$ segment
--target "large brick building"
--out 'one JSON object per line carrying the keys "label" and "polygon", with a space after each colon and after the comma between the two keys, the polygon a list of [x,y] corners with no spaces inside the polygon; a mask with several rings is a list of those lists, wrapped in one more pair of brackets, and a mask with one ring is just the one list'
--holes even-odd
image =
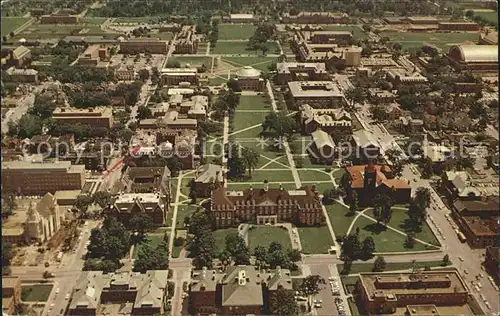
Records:
{"label": "large brick building", "polygon": [[190,304],[191,312],[197,314],[240,315],[264,315],[270,313],[267,309],[270,297],[279,289],[293,290],[292,285],[291,272],[287,269],[263,270],[261,271],[252,266],[231,266],[223,273],[204,268],[201,270],[193,271],[192,280],[190,286]]}
{"label": "large brick building", "polygon": [[163,315],[164,312],[166,292],[170,290],[167,288],[168,270],[150,270],[145,273],[124,272],[120,273],[111,273],[105,274],[101,271],[85,271],[81,273],[72,292],[71,299],[66,315],[73,315],[77,316],[88,315]]}
{"label": "large brick building", "polygon": [[48,192],[54,193],[59,190],[81,190],[85,182],[85,165],[73,165],[68,161],[62,161],[55,163],[41,163],[22,161],[9,161],[2,163],[2,190],[6,192],[12,192],[25,195],[43,195]]}
{"label": "large brick building", "polygon": [[407,181],[394,178],[392,174],[392,170],[386,165],[374,165],[372,162],[367,165],[347,166],[346,171],[349,177],[349,184],[347,190],[349,196],[354,190],[357,194],[361,204],[370,204],[373,202],[373,198],[378,194],[385,194],[391,197],[396,204],[405,204],[409,203],[411,195],[411,188]]}
{"label": "large brick building", "polygon": [[166,54],[168,50],[168,42],[155,38],[138,38],[134,39],[130,39],[125,41],[120,42],[120,52],[124,54],[131,54],[144,53],[148,52],[152,54]]}
{"label": "large brick building", "polygon": [[360,274],[357,286],[360,292],[361,301],[362,305],[367,313],[376,315],[397,313],[401,309],[405,310],[410,305],[434,305],[438,311],[441,306],[446,307],[454,306],[466,308],[469,294],[465,282],[460,275],[457,270],[448,270],[446,271],[430,271],[410,273],[364,273]]}
{"label": "large brick building", "polygon": [[324,221],[319,194],[314,187],[311,189],[307,187],[295,190],[284,190],[280,185],[280,188],[270,188],[267,179],[261,188],[250,188],[243,191],[230,191],[223,187],[220,187],[212,191],[211,206],[211,212],[217,228],[222,228],[235,226],[241,222],[247,222],[259,224],[285,222],[291,222],[301,226],[321,225]]}
{"label": "large brick building", "polygon": [[155,225],[161,225],[165,223],[165,218],[167,205],[165,199],[161,197],[160,193],[121,193],[105,210],[106,214],[117,218],[123,222],[127,222],[134,214],[143,213],[150,217]]}
{"label": "large brick building", "polygon": [[178,85],[182,82],[187,82],[193,85],[198,85],[199,80],[196,68],[165,68],[161,70],[161,75],[165,80],[165,85],[170,86]]}
{"label": "large brick building", "polygon": [[324,81],[329,79],[329,75],[327,71],[324,63],[308,63],[286,62],[281,63],[277,63],[277,75],[276,79],[279,84],[284,85],[291,81]]}
{"label": "large brick building", "polygon": [[52,14],[48,15],[45,15],[41,16],[40,21],[41,24],[78,24],[79,18],[75,15]]}
{"label": "large brick building", "polygon": [[439,22],[438,24],[439,30],[448,31],[479,31],[481,27],[480,26],[480,25],[474,22],[461,21],[459,22]]}
{"label": "large brick building", "polygon": [[113,118],[112,109],[109,107],[101,107],[95,108],[83,109],[64,107],[59,107],[54,110],[53,114],[53,118],[57,123],[75,124],[79,123],[83,124],[87,124],[95,128],[100,127],[111,128],[113,125]]}
{"label": "large brick building", "polygon": [[341,108],[335,109],[313,109],[309,104],[304,104],[299,108],[301,109],[300,122],[303,134],[309,135],[319,129],[324,131],[338,139],[344,138],[348,136],[352,135],[352,119],[350,113]]}
{"label": "large brick building", "polygon": [[312,106],[325,107],[325,106],[336,107],[341,107],[345,102],[344,94],[340,90],[336,83],[329,81],[293,81],[288,83],[289,94],[294,104],[298,106],[304,104],[308,104]]}
{"label": "large brick building", "polygon": [[296,15],[292,15],[285,13],[282,18],[283,23],[311,24],[332,24],[349,23],[349,16],[345,13],[321,12],[300,12]]}

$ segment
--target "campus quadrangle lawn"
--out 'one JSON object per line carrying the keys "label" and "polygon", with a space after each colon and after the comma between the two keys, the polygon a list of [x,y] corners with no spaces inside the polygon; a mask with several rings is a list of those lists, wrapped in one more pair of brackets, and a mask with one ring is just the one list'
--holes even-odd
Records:
{"label": "campus quadrangle lawn", "polygon": [[153,249],[163,241],[164,241],[164,236],[161,234],[154,234],[156,235],[149,234],[144,241],[140,243],[135,245],[133,253],[133,258],[137,260],[140,249],[144,247],[147,243]]}
{"label": "campus quadrangle lawn", "polygon": [[24,302],[46,302],[48,299],[52,290],[53,286],[52,284],[42,284],[38,285],[31,285],[21,286],[21,300]]}
{"label": "campus quadrangle lawn", "polygon": [[277,242],[281,244],[283,249],[292,249],[289,234],[287,230],[283,228],[268,226],[260,227],[253,226],[253,228],[249,230],[248,235],[248,246],[251,252],[258,246],[263,246],[267,248],[273,242]]}
{"label": "campus quadrangle lawn", "polygon": [[336,236],[346,236],[348,229],[355,217],[355,215],[351,216],[347,216],[349,209],[341,204],[335,203],[334,204],[325,206],[327,210],[328,215]]}
{"label": "campus quadrangle lawn", "polygon": [[225,248],[225,242],[226,236],[230,235],[231,234],[237,234],[238,232],[237,228],[228,228],[224,229],[219,229],[213,232],[214,240],[215,238],[216,252],[218,253],[222,252]]}
{"label": "campus quadrangle lawn", "polygon": [[490,12],[474,11],[474,16],[478,16],[482,17],[485,20],[495,24],[498,28],[498,12]]}
{"label": "campus quadrangle lawn", "polygon": [[[262,53],[261,51],[247,50],[247,41],[218,41],[215,48],[211,49],[212,54],[219,54],[236,55],[240,54],[247,55],[258,55]],[[268,53],[274,53],[279,46],[274,42],[269,42],[266,44],[269,48]]]}
{"label": "campus quadrangle lawn", "polygon": [[[236,132],[249,127],[262,124],[265,118],[269,113],[267,112],[240,112],[236,111],[234,118],[234,131]],[[261,126],[254,127],[260,132],[261,130]]]}
{"label": "campus quadrangle lawn", "polygon": [[249,24],[219,24],[219,40],[232,40],[247,39],[251,37],[255,32],[256,26]]}
{"label": "campus quadrangle lawn", "polygon": [[254,68],[267,73],[269,70],[268,66],[272,64],[272,62],[277,59],[274,57],[256,56],[248,57],[228,57],[222,58],[222,62],[223,61],[233,66],[238,67],[250,66]]}
{"label": "campus quadrangle lawn", "polygon": [[446,51],[450,46],[466,42],[476,42],[480,33],[421,33],[399,32],[383,32],[379,35],[382,37],[389,37],[391,42],[398,42],[402,45],[404,49],[420,47],[427,43],[434,45]]}
{"label": "campus quadrangle lawn", "polygon": [[1,34],[2,36],[11,34],[9,33],[13,31],[14,31],[30,20],[30,18],[16,17],[3,17],[2,15],[1,20]]}
{"label": "campus quadrangle lawn", "polygon": [[319,227],[297,227],[301,243],[302,248],[302,252],[306,254],[318,254],[327,253],[329,248],[334,244],[331,237],[328,227],[326,225]]}
{"label": "campus quadrangle lawn", "polygon": [[258,110],[260,111],[265,110],[270,111],[271,109],[271,105],[268,101],[266,96],[264,95],[243,95],[241,96],[240,97],[240,101],[237,110]]}

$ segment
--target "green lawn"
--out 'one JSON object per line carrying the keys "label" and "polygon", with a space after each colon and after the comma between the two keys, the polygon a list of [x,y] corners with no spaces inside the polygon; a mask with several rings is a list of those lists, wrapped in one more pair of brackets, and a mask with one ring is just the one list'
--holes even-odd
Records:
{"label": "green lawn", "polygon": [[406,239],[406,236],[400,234],[390,229],[384,227],[364,217],[359,217],[356,221],[353,227],[352,233],[354,233],[358,227],[360,230],[359,236],[361,241],[370,236],[374,239],[376,252],[395,252],[416,251],[420,251],[432,249],[437,249],[435,248],[430,248],[425,245],[415,241],[414,247],[410,249],[405,248],[404,243]]}
{"label": "green lawn", "polygon": [[147,16],[143,17],[121,17],[115,18],[114,23],[141,23],[156,22],[159,20],[158,19],[153,17]]}
{"label": "green lawn", "polygon": [[219,77],[215,77],[213,78],[209,78],[209,86],[218,86],[227,82],[229,80]]}
{"label": "green lawn", "polygon": [[329,175],[324,173],[324,169],[312,170],[304,170],[298,169],[298,172],[301,180],[305,180],[324,181],[331,181],[331,179]]}
{"label": "green lawn", "polygon": [[498,28],[498,12],[488,12],[474,11],[474,16],[479,16],[483,18],[485,20],[495,24]]}
{"label": "green lawn", "polygon": [[[290,182],[294,181],[292,173],[290,170],[281,170],[277,171],[273,170],[274,171],[267,170],[256,170],[252,171],[252,178],[245,178],[243,182],[262,182],[265,180],[272,182]],[[229,183],[234,182],[242,182],[240,181],[231,181],[230,179]],[[248,172],[244,175],[248,176]]]}
{"label": "green lawn", "polygon": [[329,248],[333,245],[333,242],[327,225],[319,227],[298,227],[299,234],[303,253],[310,254],[316,254],[327,253]]}
{"label": "green lawn", "polygon": [[105,22],[108,18],[104,17],[84,17],[84,18],[79,20],[83,23],[90,24],[99,25],[99,26]]}
{"label": "green lawn", "polygon": [[154,37],[158,37],[159,39],[169,41],[173,39],[174,37],[174,33],[170,32],[159,32],[155,34]]}
{"label": "green lawn", "polygon": [[260,70],[264,72],[268,72],[269,70],[268,66],[277,59],[273,57],[269,57],[259,56],[257,57],[226,57],[222,59],[225,62],[236,67],[251,66],[256,69]]}
{"label": "green lawn", "polygon": [[189,185],[190,185],[191,180],[193,180],[193,178],[191,177],[183,177],[181,183],[181,190],[180,188],[181,193],[187,197],[189,197],[190,189]]}
{"label": "green lawn", "polygon": [[267,97],[264,95],[260,95],[255,96],[251,95],[244,95],[240,96],[240,102],[237,108],[237,110],[264,110],[271,111],[271,104],[267,101]]}
{"label": "green lawn", "polygon": [[282,228],[269,226],[259,227],[254,226],[248,233],[248,246],[251,252],[255,249],[256,246],[263,246],[267,248],[274,241],[280,243],[284,249],[292,249],[290,238],[287,230]]}
{"label": "green lawn", "polygon": [[219,229],[215,231],[212,233],[214,237],[215,241],[216,249],[217,253],[221,252],[224,250],[225,246],[225,239],[227,235],[238,233],[238,232],[237,228],[228,228],[224,229]]}
{"label": "green lawn", "polygon": [[[409,218],[406,211],[404,210],[393,208],[392,213],[391,219],[388,224],[390,226],[399,230],[406,231],[407,225],[407,221]],[[441,245],[426,222],[424,222],[420,231],[415,232],[415,238],[419,239],[437,246]],[[366,212],[367,216],[368,215],[374,218],[372,210]]]}
{"label": "green lawn", "polygon": [[326,25],[328,26],[323,26],[324,31],[351,31],[355,39],[360,40],[367,38],[367,34],[358,26],[352,25]]}
{"label": "green lawn", "polygon": [[337,185],[341,184],[340,183],[340,181],[344,173],[346,172],[344,168],[340,168],[340,169],[334,171],[332,174],[336,181]]}
{"label": "green lawn", "polygon": [[87,36],[94,35],[104,35],[113,36],[114,34],[106,32],[100,28],[100,26],[92,24],[85,24],[80,24],[69,25],[53,24],[33,24],[18,35],[25,38],[30,39],[58,38],[62,38],[66,36],[73,35],[83,35]]}
{"label": "green lawn", "polygon": [[[265,118],[269,113],[265,112],[236,112],[234,119],[234,130],[235,132],[240,130],[246,128],[257,125],[262,124]],[[261,129],[259,125],[257,128],[260,133]],[[237,133],[238,136],[235,137],[240,137]]]}
{"label": "green lawn", "polygon": [[21,300],[24,302],[46,302],[48,299],[52,290],[53,286],[52,284],[45,284],[41,285],[37,285],[21,286]]}
{"label": "green lawn", "polygon": [[[260,156],[256,169],[260,168],[266,165],[266,169],[282,169],[288,167],[288,161],[285,154],[283,149],[275,148],[271,146],[271,142],[262,140],[260,141],[256,140],[254,141],[250,141],[236,138],[236,141],[239,145],[247,148],[251,148],[261,155],[266,157]],[[279,158],[274,162],[270,163],[270,159],[276,159]],[[268,159],[264,158],[267,157]],[[271,164],[267,165],[269,163]]]}
{"label": "green lawn", "polygon": [[379,35],[382,37],[386,36],[390,38],[391,42],[397,42],[401,43],[404,49],[418,47],[420,47],[426,43],[432,44],[445,50],[451,46],[456,44],[460,44],[466,42],[471,42],[475,43],[478,39],[479,33],[422,33],[400,32],[383,32]]}
{"label": "green lawn", "polygon": [[204,64],[209,69],[211,68],[212,58],[213,57],[203,56],[176,56],[171,59],[177,60],[181,63],[181,67],[186,67],[189,63],[189,66],[194,67],[199,67],[203,65]]}
{"label": "green lawn", "polygon": [[328,215],[336,236],[345,236],[349,227],[355,216],[346,216],[350,209],[340,204],[336,203],[334,204],[325,206],[327,210]]}
{"label": "green lawn", "polygon": [[164,237],[162,234],[158,234],[152,235],[154,234],[148,234],[145,241],[135,245],[133,254],[133,258],[137,260],[140,249],[144,247],[144,245],[148,244],[152,248],[154,248],[162,242],[164,241]]}
{"label": "green lawn", "polygon": [[2,36],[11,34],[9,33],[13,31],[14,31],[30,20],[30,18],[16,17],[6,17],[2,16],[1,19],[1,34]]}
{"label": "green lawn", "polygon": [[[239,54],[250,55],[258,55],[263,52],[259,51],[247,50],[247,41],[218,41],[215,48],[211,49],[212,54],[220,54],[235,55]],[[268,53],[274,53],[278,47],[275,42],[267,42],[269,49]]]}
{"label": "green lawn", "polygon": [[180,205],[178,206],[176,222],[176,227],[180,229],[184,228],[184,222],[185,218],[189,217],[194,213],[196,212],[197,208],[197,206],[193,205]]}
{"label": "green lawn", "polygon": [[219,24],[219,40],[228,40],[247,39],[251,37],[255,32],[256,26],[249,24]]}

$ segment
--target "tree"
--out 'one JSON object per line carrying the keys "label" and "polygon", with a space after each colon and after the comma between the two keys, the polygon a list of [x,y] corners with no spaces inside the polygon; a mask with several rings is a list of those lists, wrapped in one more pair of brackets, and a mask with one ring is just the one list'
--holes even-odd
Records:
{"label": "tree", "polygon": [[297,124],[295,120],[291,117],[282,112],[278,113],[274,112],[269,113],[262,124],[262,130],[260,134],[265,137],[271,137],[277,140],[281,137],[288,137],[292,135],[297,129]]}
{"label": "tree", "polygon": [[267,251],[265,247],[260,245],[254,248],[254,255],[260,266],[266,265],[268,261],[267,255]]}
{"label": "tree", "polygon": [[295,299],[294,292],[285,289],[281,287],[270,296],[269,307],[271,315],[293,316],[298,314],[298,308]]}
{"label": "tree", "polygon": [[303,280],[301,285],[300,288],[300,292],[304,294],[305,295],[314,295],[319,293],[322,288],[321,284],[322,285],[326,284],[326,282],[321,276],[317,275],[309,275]]}
{"label": "tree", "polygon": [[174,156],[167,158],[166,164],[171,173],[173,177],[178,176],[180,170],[184,169],[183,168],[182,162],[180,160],[175,154]]}
{"label": "tree", "polygon": [[137,108],[137,119],[140,120],[152,118],[153,116],[151,109],[149,107],[142,105]]}
{"label": "tree", "polygon": [[195,266],[199,269],[203,267],[211,268],[213,264],[213,260],[215,253],[216,247],[214,238],[211,232],[205,231],[204,232],[197,234],[194,238],[191,245],[190,250],[191,251],[190,255],[194,257]]}
{"label": "tree", "polygon": [[443,261],[442,265],[445,266],[447,266],[451,264],[451,262],[448,254],[445,254],[442,261]]}
{"label": "tree", "polygon": [[343,244],[342,242],[341,251],[341,258],[344,260],[351,259],[349,260],[354,260],[358,258],[360,254],[361,250],[361,245],[360,243],[358,234],[349,234],[349,235],[345,237]]}
{"label": "tree", "polygon": [[365,258],[371,258],[373,255],[374,250],[375,252],[375,243],[372,237],[370,235],[363,240],[363,244],[362,249],[364,259]]}
{"label": "tree", "polygon": [[226,236],[225,243],[225,250],[232,256],[234,261],[236,265],[245,265],[250,264],[250,257],[249,250],[245,243],[244,239],[237,233],[233,233],[235,234],[230,234]]}
{"label": "tree", "polygon": [[181,65],[179,60],[174,58],[170,57],[166,64],[166,67],[169,68],[181,68]]}
{"label": "tree", "polygon": [[421,187],[417,189],[414,197],[411,199],[409,208],[408,213],[410,219],[413,223],[417,225],[421,225],[425,220],[427,216],[427,210],[430,206],[431,194],[428,188]]}
{"label": "tree", "polygon": [[289,251],[288,256],[292,262],[297,262],[301,260],[302,258],[301,252],[299,250],[295,249]]}
{"label": "tree", "polygon": [[391,218],[392,214],[392,199],[388,196],[384,194],[377,194],[374,199],[374,215],[377,220],[378,223],[383,223],[385,224],[389,222]]}
{"label": "tree", "polygon": [[351,215],[351,216],[355,214],[359,206],[358,205],[358,196],[356,191],[353,191],[351,197],[351,201],[349,209],[349,215]]}
{"label": "tree", "polygon": [[374,260],[373,272],[381,272],[385,270],[386,268],[386,262],[383,256],[379,256]]}
{"label": "tree", "polygon": [[341,274],[345,275],[350,274],[352,266],[352,260],[350,259],[346,259],[343,264],[343,268],[342,269]]}
{"label": "tree", "polygon": [[103,260],[95,258],[91,258],[84,261],[83,271],[102,271],[105,273],[110,273],[114,272],[120,268],[121,266],[119,260],[113,259],[105,259]]}
{"label": "tree", "polygon": [[241,92],[242,90],[239,81],[238,81],[233,78],[229,79],[226,84],[228,88],[235,92]]}
{"label": "tree", "polygon": [[397,51],[401,51],[402,47],[403,47],[401,43],[400,43],[397,42],[393,44],[392,48]]}
{"label": "tree", "polygon": [[245,161],[240,153],[240,148],[235,144],[230,144],[230,150],[227,152],[228,156],[228,176],[231,178],[241,178],[244,174],[246,169],[246,165]]}
{"label": "tree", "polygon": [[134,266],[133,271],[144,273],[148,270],[164,270],[168,269],[169,258],[168,245],[164,242],[160,242],[154,249],[147,244],[139,249],[138,258],[134,262]]}
{"label": "tree", "polygon": [[94,202],[98,204],[99,206],[103,208],[107,206],[111,201],[111,194],[107,191],[97,191],[93,196],[92,198]]}
{"label": "tree", "polygon": [[191,200],[191,204],[196,204],[197,202],[197,193],[195,188],[191,188],[189,195],[189,197]]}
{"label": "tree", "polygon": [[242,153],[242,157],[246,167],[248,170],[250,179],[252,176],[252,170],[256,168],[258,164],[260,156],[258,152],[251,148],[243,147]]}
{"label": "tree", "polygon": [[408,233],[404,244],[406,248],[412,249],[413,248],[415,243],[414,236],[412,232],[411,232],[409,233]]}
{"label": "tree", "polygon": [[17,207],[17,203],[13,194],[9,192],[5,192],[2,197],[2,204],[1,202],[2,209],[1,211],[3,216],[9,216],[13,214],[13,210]]}
{"label": "tree", "polygon": [[86,213],[88,209],[88,208],[93,202],[93,198],[86,194],[79,194],[75,202],[75,207],[83,213]]}
{"label": "tree", "polygon": [[348,90],[347,90],[345,95],[347,100],[350,101],[351,105],[351,107],[354,107],[355,104],[364,102],[365,98],[365,96],[362,88],[358,87],[355,87]]}
{"label": "tree", "polygon": [[150,78],[150,74],[148,70],[146,69],[142,69],[138,71],[139,78],[143,81],[145,81],[149,79]]}
{"label": "tree", "polygon": [[130,218],[128,227],[134,231],[138,232],[139,236],[142,237],[144,236],[146,232],[152,231],[154,229],[154,225],[153,221],[150,216],[144,213],[137,213],[139,214],[135,214]]}

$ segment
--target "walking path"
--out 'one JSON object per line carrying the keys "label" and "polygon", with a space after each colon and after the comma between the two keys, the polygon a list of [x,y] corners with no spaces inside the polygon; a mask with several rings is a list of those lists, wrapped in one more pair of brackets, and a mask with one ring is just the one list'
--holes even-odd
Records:
{"label": "walking path", "polygon": [[[283,143],[290,167],[295,183],[296,187],[298,188],[302,187],[301,182],[292,154],[287,140],[285,137]],[[278,111],[273,91],[269,79],[266,83],[266,85],[270,99],[271,99],[272,108],[274,112],[278,112]]]}
{"label": "walking path", "polygon": [[[353,221],[351,223],[346,235],[349,235],[351,232],[357,219],[361,216],[362,216],[376,223],[377,223],[377,220],[365,214],[365,212],[373,208],[366,208],[360,212],[358,211],[356,212],[357,214]],[[398,229],[392,227],[383,223],[378,223],[378,224],[383,226],[404,236],[408,236],[408,234]],[[424,241],[420,239],[416,238],[414,238],[414,240],[422,244],[435,248],[440,249],[440,247]]]}
{"label": "walking path", "polygon": [[183,178],[182,171],[181,169],[179,172],[178,180],[176,188],[176,195],[173,212],[172,217],[172,221],[171,232],[169,240],[169,257],[172,258],[173,243],[174,243],[176,224],[176,220],[179,202],[179,199],[181,194],[182,176]]}

